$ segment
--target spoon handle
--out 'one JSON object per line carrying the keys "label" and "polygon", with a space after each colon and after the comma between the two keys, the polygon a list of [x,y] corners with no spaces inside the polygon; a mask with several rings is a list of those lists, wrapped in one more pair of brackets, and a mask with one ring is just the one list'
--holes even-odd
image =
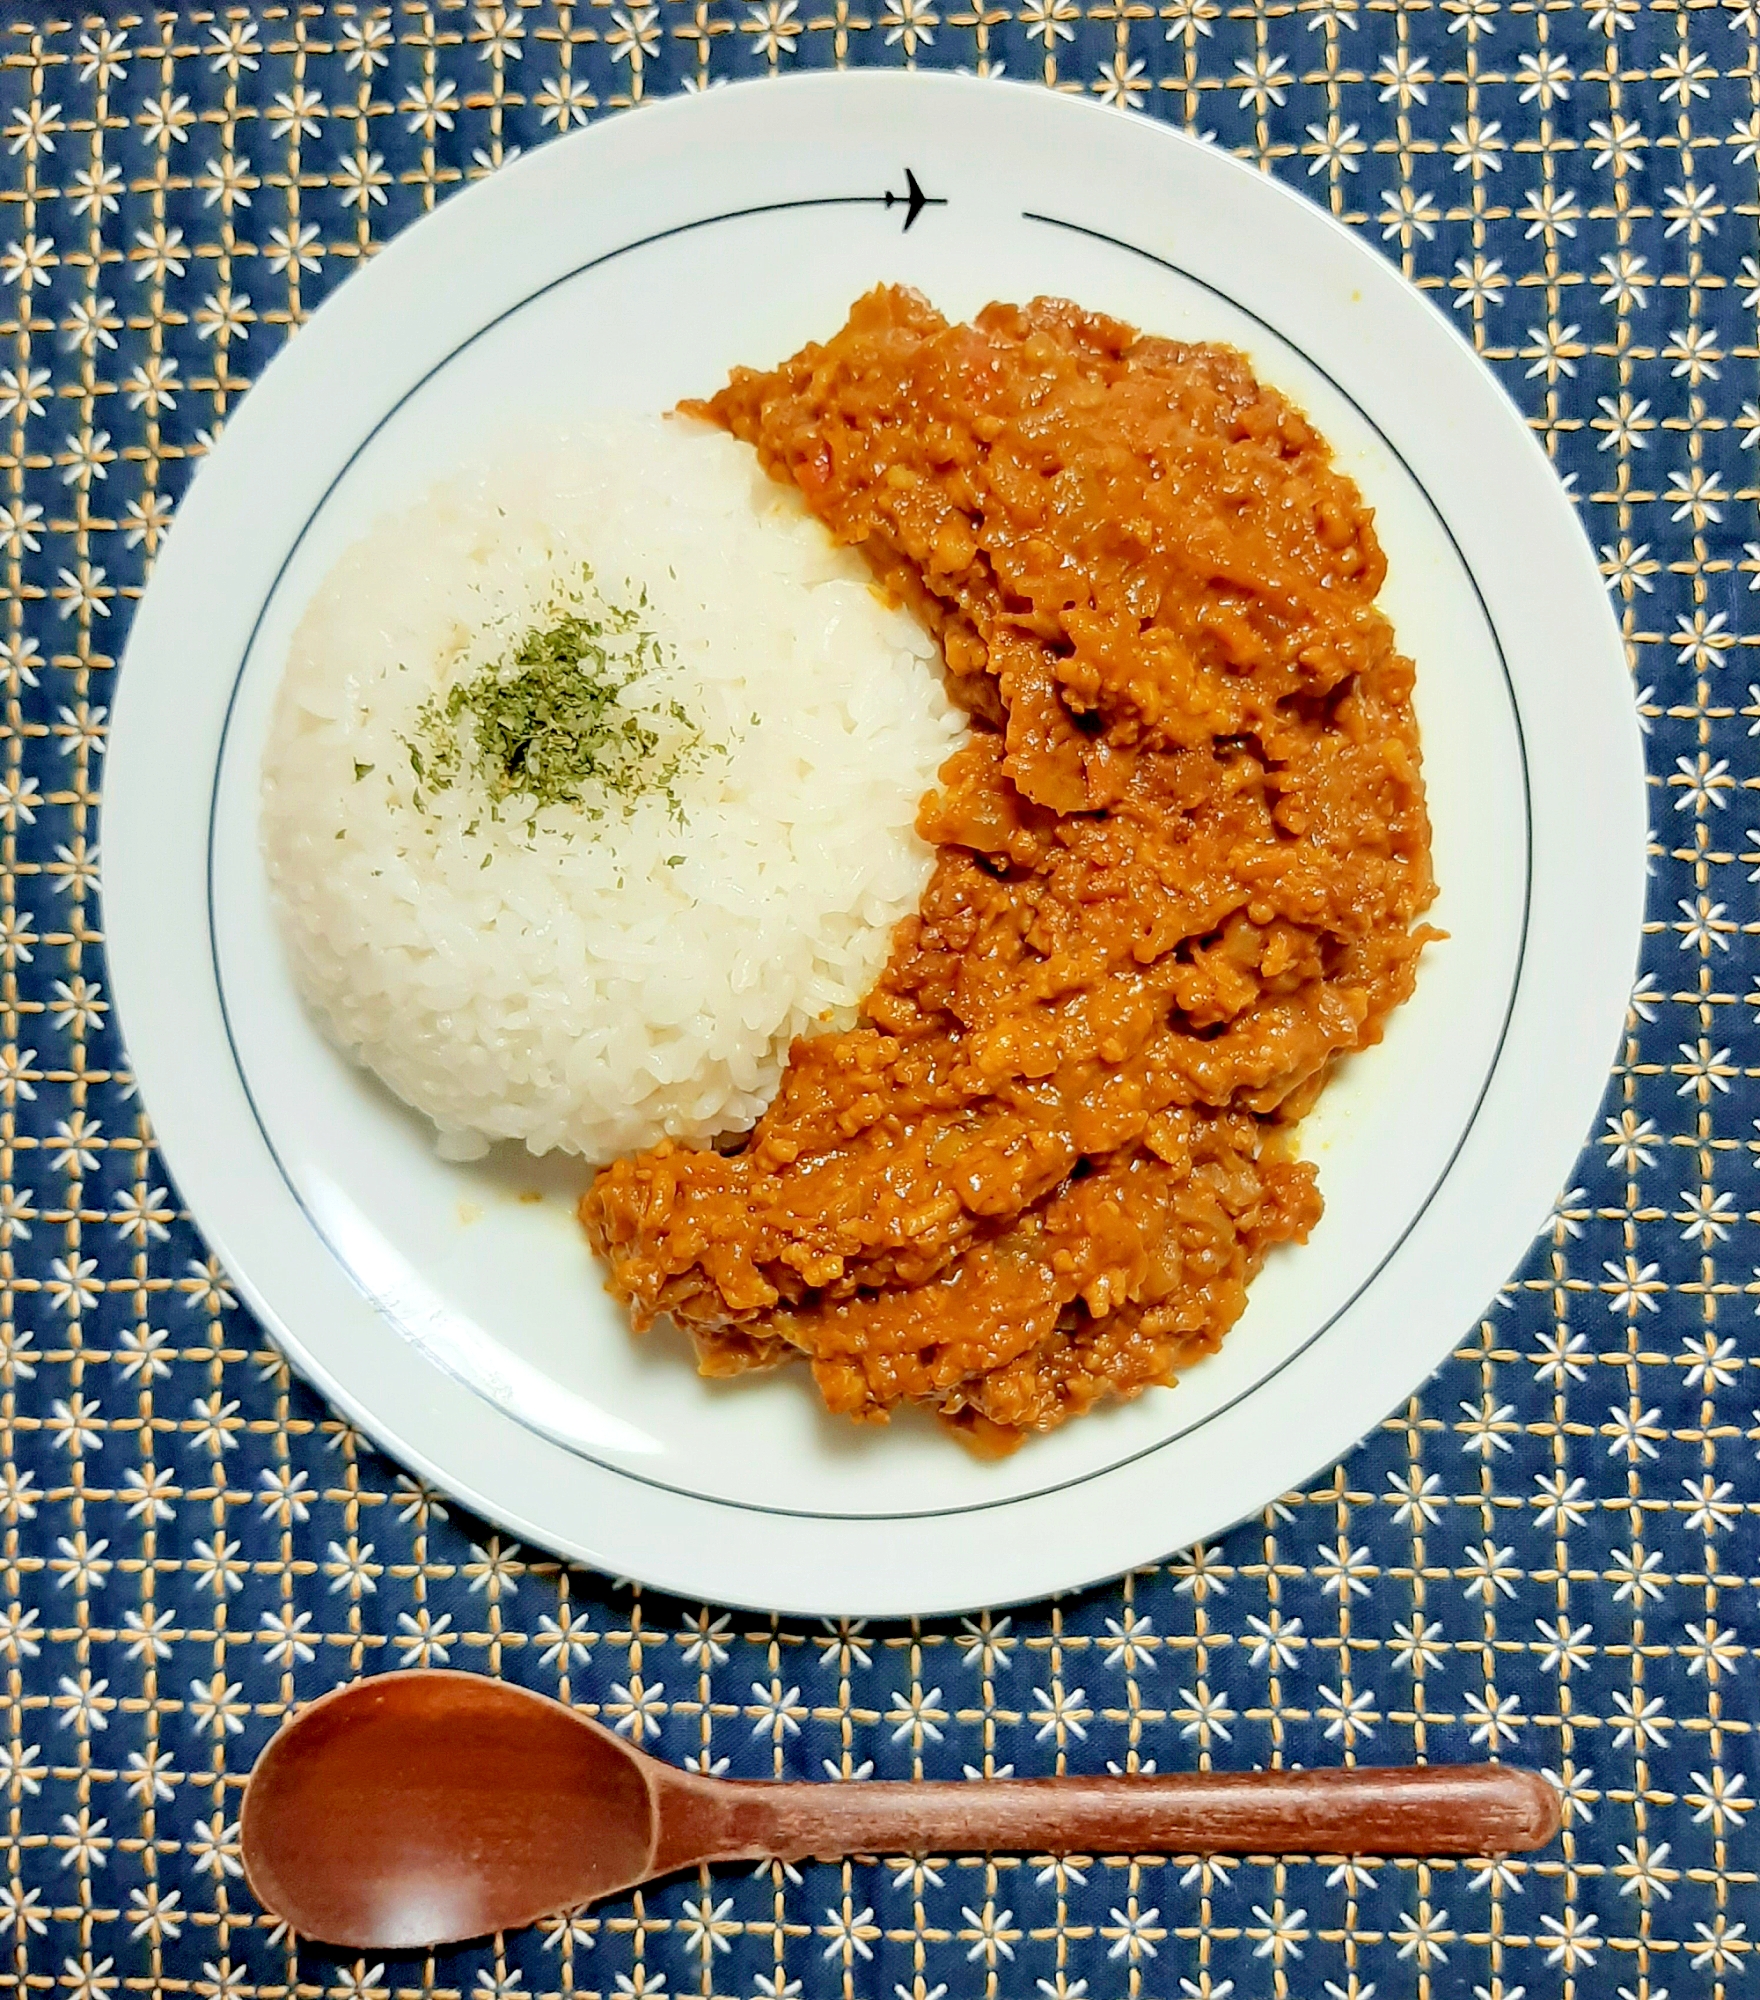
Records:
{"label": "spoon handle", "polygon": [[753,1784],[720,1782],[697,1792],[685,1814],[667,1828],[666,1848],[689,1844],[693,1859],[832,1858],[858,1853],[986,1852],[1153,1853],[1203,1852],[1428,1855],[1528,1851],[1549,1843],[1561,1825],[1560,1801],[1552,1786],[1535,1773],[1503,1765],[1216,1773],[981,1782]]}

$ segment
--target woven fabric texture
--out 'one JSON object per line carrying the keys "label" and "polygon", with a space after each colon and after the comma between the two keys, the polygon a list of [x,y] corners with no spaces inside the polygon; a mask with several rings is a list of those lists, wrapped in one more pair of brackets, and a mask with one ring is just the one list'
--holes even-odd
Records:
{"label": "woven fabric texture", "polygon": [[[0,1701],[0,1986],[82,2000],[154,1995],[732,1996],[732,2000],[1155,2000],[1724,1996],[1760,1983],[1756,1738],[1760,1485],[1760,910],[1760,479],[1760,0],[657,0],[574,5],[243,8],[82,14],[14,4],[0,20]],[[95,868],[106,715],[127,624],[185,483],[264,361],[376,246],[518,151],[645,98],[803,66],[919,64],[1028,78],[1193,127],[1332,208],[1431,295],[1520,400],[1577,503],[1625,628],[1651,761],[1653,922],[1604,1114],[1545,1235],[1440,1376],[1329,1476],[1221,1540],[1116,1583],[1023,1612],[905,1626],[821,1626],[676,1603],[521,1549],[404,1477],[287,1374],[178,1205],[131,1084],[108,992]],[[714,1873],[451,1955],[355,1961],[299,1949],[258,1911],[240,1879],[236,1819],[244,1774],[289,1707],[363,1671],[427,1662],[499,1674],[568,1698],[664,1756],[737,1775],[944,1775],[1507,1755],[1553,1772],[1570,1804],[1561,1844],[1505,1864],[921,1859]]]}

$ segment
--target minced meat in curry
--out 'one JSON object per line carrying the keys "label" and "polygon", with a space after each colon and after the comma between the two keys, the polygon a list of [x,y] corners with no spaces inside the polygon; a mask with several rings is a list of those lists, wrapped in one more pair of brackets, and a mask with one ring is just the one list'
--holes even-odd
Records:
{"label": "minced meat in curry", "polygon": [[987,308],[971,325],[950,325],[919,295],[886,287],[859,301],[842,331],[766,374],[742,369],[702,412],[748,442],[936,633],[972,730],[919,814],[938,865],[853,1031],[797,1041],[774,1103],[736,1153],[664,1144],[603,1169],[581,1203],[583,1220],[639,1327],[664,1312],[693,1335],[704,1372],[724,1376],[804,1353],[829,1408],[862,1420],[922,1402],[984,1450],[1001,1451],[1109,1396],[1129,1397],[1219,1346],[1271,1244],[1305,1238],[1322,1211],[1312,1166],[1294,1157],[1291,1134],[1339,1055],[1371,1044],[1412,988],[1434,888],[1409,663],[1375,602],[1385,569],[1369,509],[1308,421],[1229,348],[1168,342],[1057,300]]}

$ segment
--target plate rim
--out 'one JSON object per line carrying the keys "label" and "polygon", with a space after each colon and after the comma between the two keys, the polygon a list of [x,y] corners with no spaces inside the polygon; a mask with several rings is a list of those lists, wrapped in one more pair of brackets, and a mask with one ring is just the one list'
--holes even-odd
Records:
{"label": "plate rim", "polygon": [[[462,1475],[459,1467],[442,1467],[412,1442],[399,1428],[374,1413],[363,1395],[351,1390],[288,1322],[287,1317],[254,1278],[251,1258],[234,1259],[227,1254],[226,1235],[202,1211],[204,1204],[193,1201],[188,1204],[204,1237],[218,1252],[266,1328],[299,1370],[346,1413],[352,1422],[384,1445],[392,1457],[403,1463],[415,1465],[440,1488],[457,1495],[492,1520],[504,1522],[515,1528],[523,1538],[601,1567],[608,1567],[602,1547],[559,1532],[554,1525],[523,1518],[504,1502],[481,1492],[475,1479]],[[1207,146],[1174,128],[1125,112],[1087,103],[1074,105],[1031,84],[1015,84],[1010,92],[1016,101],[1029,98],[1043,111],[1053,105],[1061,108],[1050,113],[1053,119],[1067,117],[1067,108],[1077,112],[1086,123],[1104,117],[1117,125],[1135,127],[1139,138],[1154,144],[1170,144],[1203,152],[1245,178],[1240,185],[1256,185],[1261,194],[1268,193],[1299,210],[1306,224],[1325,223],[1339,243],[1351,245],[1349,254],[1363,268],[1373,272],[1399,290],[1424,304],[1426,318],[1432,329],[1441,328],[1459,351],[1471,357],[1481,381],[1492,389],[1507,415],[1518,427],[1531,457],[1545,465],[1544,456],[1520,412],[1453,326],[1441,317],[1373,248],[1324,211],[1305,199],[1298,191],[1261,176],[1250,167],[1215,148]],[[507,189],[518,186],[521,178],[556,172],[556,156],[563,147],[573,148],[582,157],[594,144],[603,147],[609,134],[627,131],[634,122],[625,114],[609,118],[527,155],[494,177],[467,189],[430,217],[400,232],[375,258],[370,266],[336,289],[312,317],[300,342],[289,341],[271,360],[240,408],[247,411],[253,399],[260,402],[260,412],[268,406],[263,391],[276,379],[292,379],[283,363],[311,342],[312,330],[330,314],[333,326],[341,323],[333,308],[354,294],[355,310],[359,310],[361,289],[369,284],[374,275],[394,268],[400,250],[410,257],[410,240],[439,222],[440,218],[450,214],[455,220],[460,206],[482,196],[484,208],[488,199],[508,199]],[[1095,1486],[1190,1436],[1194,1430],[1220,1420],[1261,1393],[1273,1379],[1288,1373],[1323,1341],[1328,1328],[1324,1326],[1308,1337],[1302,1348],[1246,1390],[1235,1401],[1183,1432],[1161,1439],[1103,1467],[1051,1487],[967,1506],[906,1515],[814,1515],[797,1513],[792,1510],[769,1510],[715,1496],[668,1487],[660,1489],[675,1496],[689,1507],[710,1507],[794,1522],[813,1521],[827,1523],[846,1533],[853,1528],[917,1521],[944,1521],[977,1513],[1023,1509],[1070,1490],[1072,1484]],[[128,824],[128,803],[132,797],[126,781],[119,790],[113,779],[119,761],[125,773],[130,769],[125,747],[133,739],[118,727],[134,710],[123,698],[132,685],[140,685],[145,676],[136,676],[132,684],[126,668],[138,654],[152,651],[150,642],[158,636],[149,619],[149,609],[156,601],[150,589],[138,611],[124,655],[112,720],[113,742],[121,741],[126,755],[118,761],[112,751],[111,768],[107,770],[100,826],[103,848],[106,932],[106,959],[124,1033],[147,1019],[144,1001],[139,1005],[125,998],[124,988],[131,988],[143,995],[149,990],[150,976],[142,958],[129,947],[119,955],[112,952],[109,941],[116,932],[116,910],[109,895],[114,881],[128,884],[127,864],[112,863],[115,850],[112,834],[114,826]],[[759,90],[781,91],[797,99],[830,94],[847,95],[860,88],[902,101],[908,96],[923,93],[933,96],[967,95],[974,104],[982,99],[995,100],[998,90],[996,81],[960,77],[934,72],[869,71],[856,73],[830,73],[791,77],[779,80],[761,79],[734,85],[713,94],[712,98],[677,99],[643,107],[648,116],[641,123],[652,130],[665,120],[677,125],[686,119],[701,120],[702,114],[694,109],[699,104],[753,98]],[[170,559],[175,552],[181,560],[185,547],[195,547],[194,529],[179,542],[178,526],[191,517],[191,500],[202,491],[204,480],[212,490],[219,482],[211,476],[215,466],[223,463],[228,467],[245,464],[233,427],[240,419],[235,417],[209,462],[200,469],[181,505],[172,533],[155,566],[153,582],[170,572]],[[643,1575],[652,1578],[662,1588],[692,1596],[705,1596],[716,1600],[764,1604],[766,1608],[778,1602],[777,1592],[767,1586],[759,1596],[734,1592],[731,1597],[712,1583],[706,1588],[700,1576],[667,1575],[670,1564],[642,1562],[639,1566]],[[580,270],[636,247],[712,223],[719,218],[706,217],[636,238],[536,287],[520,304],[578,275]],[[1497,1049],[1493,1053],[1474,1114],[1475,1120],[1497,1075],[1498,1066],[1521,995],[1523,962],[1519,953],[1508,1006]],[[961,1609],[981,1600],[963,1589],[952,1595],[941,1594],[928,1606],[916,1600],[904,1605],[889,1599],[884,1608],[869,1603],[860,1607],[872,1615],[881,1610],[897,1613],[930,1609],[937,1611]],[[1451,540],[1455,540],[1453,528],[1445,512],[1431,496],[1426,483],[1406,461],[1404,453],[1370,413],[1357,403],[1357,408],[1406,468]],[[1014,1601],[1093,1580],[1092,1563],[1080,1567],[1080,1573],[1048,1575],[1034,1581],[1030,1588],[1014,1591],[1006,1601]],[[1580,527],[1562,490],[1546,467],[1555,527],[1561,521],[1566,524],[1585,558],[1589,555]],[[1503,659],[1503,642],[1498,623],[1470,560],[1455,542],[1462,566],[1482,602],[1488,627]],[[1603,628],[1602,638],[1620,649],[1623,670],[1623,645],[1598,577],[1591,569]],[[850,1602],[841,1577],[836,1579],[840,1594],[833,1600],[816,1588],[810,1600],[797,1599],[799,1608],[811,1612],[824,1611],[828,1604],[840,1610]],[[1527,899],[1530,905],[1523,918],[1523,946],[1532,917],[1533,871],[1533,802],[1530,798],[1527,834]],[[155,1140],[160,1156],[181,1190],[184,1183],[183,1169],[173,1160],[180,1143],[166,1144],[159,1136],[160,1119],[153,1116]],[[464,1392],[477,1399],[480,1412],[486,1420],[491,1413],[518,1425],[521,1437],[530,1443],[534,1434],[523,1426],[519,1419],[481,1396],[472,1386]],[[1428,1201],[1445,1185],[1472,1134],[1472,1119],[1448,1158]],[[1330,1441],[1315,1461],[1312,1453],[1303,1462],[1303,1477],[1339,1456],[1348,1445],[1347,1439],[1343,1444]],[[1520,697],[1511,683],[1508,661],[1504,659],[1504,673],[1519,742],[1524,738]],[[1638,896],[1632,899],[1634,917],[1629,927],[1630,953],[1635,962],[1639,939],[1642,883],[1639,872]],[[1200,1530],[1206,1538],[1274,1496],[1267,1494],[1244,1509],[1238,1509]],[[588,1457],[583,1461],[605,1476],[620,1480],[640,1478],[625,1468]],[[1641,761],[1633,760],[1638,777],[1635,799],[1638,806],[1637,823],[1641,833],[1646,821]],[[1276,327],[1260,320],[1278,338],[1304,355],[1324,373],[1329,373],[1325,365]],[[372,435],[370,430],[331,478],[324,495],[325,499]],[[309,522],[291,540],[285,542],[276,581],[309,527]],[[1118,238],[1104,238],[1124,250],[1162,264],[1168,261]],[[1422,1219],[1422,1209],[1385,1256],[1391,1262]],[[1334,1316],[1335,1321],[1351,1308],[1374,1281],[1383,1265],[1357,1288],[1350,1302]],[[1103,235],[1056,217],[1042,216],[1035,218],[1088,235]],[[797,204],[781,203],[761,203],[736,212],[744,216]],[[469,339],[479,338],[489,326],[519,307],[518,303],[479,326]],[[1428,1359],[1426,1375],[1447,1358],[1447,1347]],[[1630,746],[1635,754],[1638,744],[1636,717],[1632,715],[1629,728]],[[154,1099],[152,1087],[142,1079],[142,1093],[149,1101],[149,1110],[164,1099]],[[553,1449],[566,1452],[579,1463],[583,1456],[552,1440],[544,1440]],[[1530,782],[1524,741],[1523,754],[1523,781],[1525,791]],[[390,280],[382,277],[371,287],[376,294],[384,291]],[[1102,1575],[1116,1575],[1119,1566],[1109,1559]],[[1601,1086],[1605,1083],[1607,1061],[1598,1057]],[[981,1591],[982,1601],[1001,1601],[990,1591]],[[264,597],[264,607],[272,600],[275,586],[273,581]],[[400,402],[416,391],[419,381],[405,390]],[[1150,1550],[1129,1559],[1136,1562],[1151,1558]],[[1242,301],[1230,299],[1239,310],[1253,312]],[[1334,384],[1355,403],[1356,399],[1342,383]],[[313,520],[324,505],[322,497],[311,511]],[[263,1139],[273,1156],[273,1143],[265,1129]],[[390,409],[383,409],[377,422],[382,423],[390,416]],[[236,690],[236,683],[228,698],[228,718]],[[168,589],[160,591],[158,601],[162,604],[170,594]],[[128,937],[130,928],[125,918],[120,935]],[[1293,1478],[1284,1480],[1284,1490],[1300,1482]],[[214,777],[218,784],[220,764],[216,755]],[[181,1116],[181,1106],[171,1122],[176,1126]],[[298,1201],[297,1193],[288,1182],[287,1191]],[[216,987],[221,987],[217,964],[215,968]],[[359,1280],[351,1274],[350,1281],[358,1290]],[[113,803],[120,796],[124,803],[120,809]],[[1376,1413],[1377,1419],[1386,1405],[1378,1405]],[[150,1057],[147,1068],[154,1068],[154,1059]],[[1398,1394],[1411,1393],[1411,1385]],[[1208,281],[1198,277],[1197,282],[1208,285]],[[1611,1018],[1611,1008],[1602,1010]],[[1614,1038],[1610,1033],[1607,1039],[1610,1045]],[[1614,1053],[1609,1045],[1605,1055]],[[210,926],[210,946],[214,943]],[[1327,1436],[1334,1437],[1336,1426]],[[140,637],[144,628],[147,638]]]}

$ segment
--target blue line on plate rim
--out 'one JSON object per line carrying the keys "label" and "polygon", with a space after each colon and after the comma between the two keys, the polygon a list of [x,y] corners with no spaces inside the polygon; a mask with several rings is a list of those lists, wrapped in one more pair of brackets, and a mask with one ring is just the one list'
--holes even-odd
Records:
{"label": "blue line on plate rim", "polygon": [[[1372,1287],[1398,1254],[1452,1173],[1499,1069],[1524,970],[1532,904],[1533,830],[1530,771],[1519,703],[1495,620],[1448,520],[1408,461],[1351,393],[1289,337],[1219,287],[1155,253],[1091,227],[1025,209],[1021,219],[1101,242],[1195,284],[1258,325],[1318,374],[1347,401],[1406,472],[1450,542],[1474,592],[1494,645],[1517,739],[1523,791],[1524,875],[1522,920],[1509,997],[1488,1068],[1468,1119],[1437,1178],[1386,1253],[1345,1302],[1278,1364],[1237,1395],[1174,1433],[1108,1464],[1028,1492],[947,1508],[861,1513],[768,1506],[706,1493],[639,1473],[532,1424],[424,1346],[412,1341],[425,1360],[496,1412],[526,1431],[606,1473],[694,1502],[752,1515],[859,1524],[956,1518],[1026,1504],[1102,1479],[1188,1438],[1256,1395],[1313,1347]],[[219,961],[214,909],[214,863],[219,785],[243,672],[267,612],[298,549],[338,486],[381,430],[422,388],[475,342],[550,292],[622,256],[698,230],[764,215],[834,206],[873,205],[874,197],[830,196],[751,205],[656,231],[593,257],[541,285],[479,327],[428,369],[388,407],[345,460],[315,503],[276,571],[239,658],[222,725],[209,801],[207,895],[210,967],[233,1067],[266,1151],[310,1229],[375,1313],[397,1325],[312,1215],[268,1132],[238,1050]]]}

